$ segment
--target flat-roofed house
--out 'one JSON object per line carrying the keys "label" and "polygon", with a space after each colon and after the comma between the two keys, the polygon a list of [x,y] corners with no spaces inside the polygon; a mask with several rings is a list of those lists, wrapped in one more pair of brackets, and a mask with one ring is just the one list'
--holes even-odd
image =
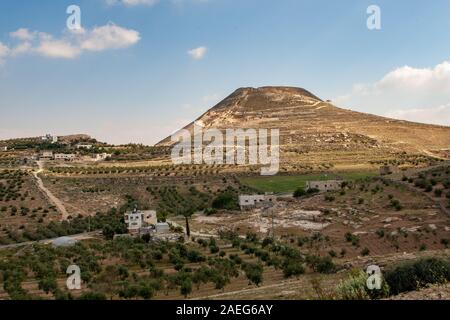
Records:
{"label": "flat-roofed house", "polygon": [[70,161],[75,160],[77,156],[75,155],[77,154],[55,154],[54,157],[55,160],[61,160]]}
{"label": "flat-roofed house", "polygon": [[140,211],[136,209],[130,212],[125,213],[125,222],[128,227],[128,231],[130,234],[139,235],[142,229],[152,227],[152,228],[156,226],[158,222],[157,219],[157,214],[155,210]]}
{"label": "flat-roofed house", "polygon": [[310,181],[306,182],[306,187],[308,190],[311,189],[316,189],[322,192],[337,190],[341,189],[341,188],[343,181],[341,180],[327,180],[325,181]]}
{"label": "flat-roofed house", "polygon": [[41,159],[53,159],[53,152],[51,151],[43,151],[41,155],[40,156]]}
{"label": "flat-roofed house", "polygon": [[79,143],[81,144],[77,144],[76,148],[79,149],[85,149],[89,150],[93,148],[93,145],[91,144],[87,144]]}
{"label": "flat-roofed house", "polygon": [[270,203],[275,203],[276,201],[276,196],[272,194],[267,194],[263,195],[240,195],[239,198],[239,205],[241,210],[246,210],[261,207],[265,205],[263,204]]}
{"label": "flat-roofed house", "polygon": [[96,161],[103,161],[109,158],[111,158],[112,155],[107,153],[102,153],[98,154],[94,154],[92,157],[93,160]]}

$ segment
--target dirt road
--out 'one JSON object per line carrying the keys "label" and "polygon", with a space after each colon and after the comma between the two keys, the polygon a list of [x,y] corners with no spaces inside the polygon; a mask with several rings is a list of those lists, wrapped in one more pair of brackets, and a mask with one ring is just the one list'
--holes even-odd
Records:
{"label": "dirt road", "polygon": [[41,161],[37,161],[38,166],[39,168],[38,170],[33,172],[33,176],[35,177],[38,187],[56,207],[61,214],[61,220],[64,220],[63,221],[68,219],[69,215],[63,203],[57,197],[53,195],[51,191],[45,187],[43,182],[41,178],[39,176],[40,173],[44,171],[43,167],[43,163]]}

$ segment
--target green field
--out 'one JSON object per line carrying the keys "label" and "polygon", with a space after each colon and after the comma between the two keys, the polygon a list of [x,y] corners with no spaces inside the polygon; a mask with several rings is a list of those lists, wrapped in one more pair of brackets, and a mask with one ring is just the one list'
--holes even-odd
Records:
{"label": "green field", "polygon": [[308,175],[286,176],[280,176],[264,177],[264,176],[244,178],[240,179],[241,183],[262,192],[287,193],[295,191],[299,187],[305,188],[307,181],[316,181],[331,180],[339,178],[346,180],[358,180],[377,176],[377,172],[343,172],[341,173],[313,174]]}

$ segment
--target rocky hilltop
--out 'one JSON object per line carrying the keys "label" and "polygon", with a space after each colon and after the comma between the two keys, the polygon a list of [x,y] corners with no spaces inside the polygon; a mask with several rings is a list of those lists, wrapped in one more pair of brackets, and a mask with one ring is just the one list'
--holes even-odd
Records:
{"label": "rocky hilltop", "polygon": [[[280,139],[283,162],[291,162],[303,155],[304,160],[321,161],[329,163],[352,162],[382,161],[391,157],[398,158],[398,154],[409,154],[431,156],[439,158],[447,158],[450,147],[450,127],[431,125],[398,120],[357,112],[336,107],[329,101],[324,101],[305,89],[290,87],[262,87],[260,88],[240,88],[197,119],[206,129],[211,128],[221,129],[232,128],[264,128],[268,129],[275,128],[280,129]],[[162,141],[158,145],[171,145],[170,136]],[[184,128],[192,131],[194,122]]]}

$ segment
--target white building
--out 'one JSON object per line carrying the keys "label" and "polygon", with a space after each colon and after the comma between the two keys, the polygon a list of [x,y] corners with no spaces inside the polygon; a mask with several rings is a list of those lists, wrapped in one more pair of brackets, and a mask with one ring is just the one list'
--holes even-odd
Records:
{"label": "white building", "polygon": [[42,159],[53,159],[53,152],[51,151],[43,151],[40,157]]}
{"label": "white building", "polygon": [[70,161],[75,160],[77,156],[75,155],[77,154],[55,154],[54,157],[55,160],[61,160]]}
{"label": "white building", "polygon": [[341,189],[342,184],[343,180],[328,180],[326,181],[310,181],[306,182],[306,188],[309,189],[316,189],[322,192],[338,190]]}
{"label": "white building", "polygon": [[79,149],[85,149],[89,150],[93,148],[93,145],[91,144],[81,144],[81,143],[77,145],[76,148]]}
{"label": "white building", "polygon": [[264,205],[266,203],[275,203],[277,199],[275,195],[271,194],[267,194],[263,195],[240,195],[239,198],[239,205],[242,211],[243,210],[250,209],[260,207]]}
{"label": "white building", "polygon": [[0,146],[0,151],[4,152],[8,151],[8,147],[6,146]]}
{"label": "white building", "polygon": [[58,138],[57,136],[53,136],[50,134],[46,134],[46,135],[41,137],[43,141],[45,141],[53,143],[53,144],[58,142]]}
{"label": "white building", "polygon": [[95,154],[91,157],[95,160],[93,161],[103,161],[111,157],[113,155],[105,153],[100,153],[102,154]]}
{"label": "white building", "polygon": [[145,211],[134,210],[134,211],[125,213],[125,222],[128,227],[128,232],[131,234],[140,234],[140,229],[148,227],[156,227],[157,223],[158,223],[157,219],[157,215],[156,211],[151,210]]}

